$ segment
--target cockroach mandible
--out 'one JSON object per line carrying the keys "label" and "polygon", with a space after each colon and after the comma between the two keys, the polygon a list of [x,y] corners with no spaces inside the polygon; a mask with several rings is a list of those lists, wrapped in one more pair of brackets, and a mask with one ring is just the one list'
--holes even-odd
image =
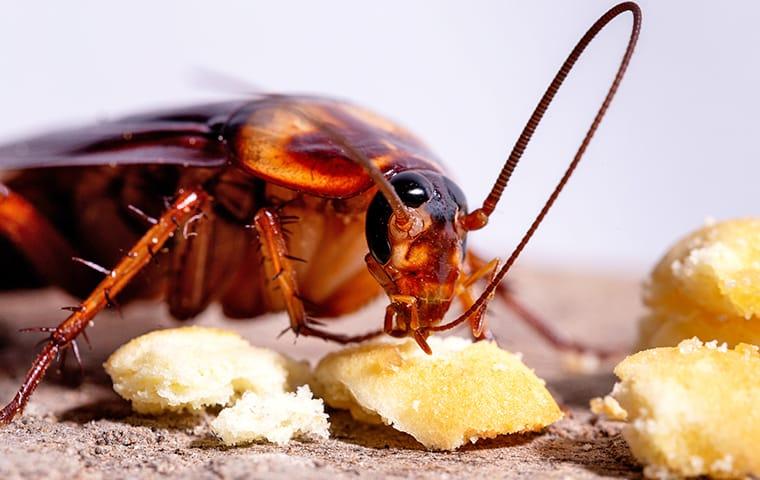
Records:
{"label": "cockroach mandible", "polygon": [[[5,288],[56,285],[84,299],[57,328],[40,329],[51,334],[14,398],[0,413],[0,423],[7,423],[20,413],[53,360],[70,347],[78,357],[75,341],[99,311],[113,304],[117,294],[122,302],[136,298],[163,297],[178,320],[192,317],[217,300],[227,316],[251,318],[268,311],[287,310],[293,332],[347,344],[386,333],[398,337],[411,336],[429,354],[428,336],[468,322],[474,339],[488,338],[484,312],[496,293],[557,348],[579,350],[583,346],[564,340],[523,308],[500,284],[573,173],[619,86],[638,39],[642,12],[630,1],[614,7],[597,20],[576,45],[552,81],[526,125],[483,204],[469,213],[462,193],[423,144],[398,125],[346,102],[307,96],[260,95],[255,98],[135,116],[82,129],[59,132],[0,147],[0,167],[15,171],[0,189],[0,244],[0,259],[5,271],[19,272]],[[626,11],[633,15],[631,37],[609,90],[569,167],[516,248],[501,267],[466,250],[466,234],[485,226],[541,118],[567,75],[590,41],[610,21]],[[312,318],[353,312],[382,290],[389,296],[383,329],[356,337],[332,333]],[[452,320],[442,321],[455,297],[466,311]],[[486,278],[487,287],[476,299],[470,292],[474,282]],[[84,269],[70,259],[95,267],[98,273]],[[98,265],[116,265],[110,270]]]}

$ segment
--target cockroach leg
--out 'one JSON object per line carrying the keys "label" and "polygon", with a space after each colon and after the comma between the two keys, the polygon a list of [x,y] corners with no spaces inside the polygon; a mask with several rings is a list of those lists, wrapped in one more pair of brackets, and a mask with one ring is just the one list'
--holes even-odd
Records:
{"label": "cockroach leg", "polygon": [[297,336],[306,332],[307,317],[303,303],[300,299],[296,277],[296,273],[291,263],[292,257],[289,256],[278,213],[275,208],[262,208],[255,215],[253,224],[259,237],[268,278],[272,279],[282,296],[290,319],[290,328]]}
{"label": "cockroach leg", "polygon": [[[620,350],[611,350],[601,349],[565,339],[562,335],[555,330],[549,323],[532,312],[518,301],[506,285],[499,284],[494,293],[527,325],[537,333],[556,350],[566,352],[590,353],[601,358],[606,358],[620,354]],[[487,264],[482,258],[471,252],[467,254],[468,262],[473,270],[478,270]]]}
{"label": "cockroach leg", "polygon": [[183,190],[170,208],[159,220],[138,242],[130,251],[139,253],[133,257],[128,255],[122,258],[110,275],[106,276],[95,289],[82,303],[84,311],[75,311],[54,330],[41,352],[37,355],[20,388],[14,397],[0,412],[0,424],[7,424],[22,412],[37,386],[56,357],[72,345],[77,336],[85,330],[96,314],[106,307],[108,302],[106,292],[111,296],[117,295],[151,260],[149,246],[162,246],[177,229],[171,220],[172,214],[182,221],[193,215],[209,197],[200,189]]}
{"label": "cockroach leg", "polygon": [[280,336],[289,330],[294,332],[296,337],[300,335],[316,337],[342,344],[358,342],[382,335],[383,330],[374,331],[359,335],[349,335],[335,334],[316,327],[322,323],[307,317],[303,302],[299,293],[295,270],[292,265],[292,261],[303,261],[298,258],[288,254],[287,246],[282,229],[281,218],[276,208],[262,208],[255,215],[253,224],[258,234],[268,277],[276,284],[272,289],[277,289],[283,297],[290,320],[290,326],[283,331]]}
{"label": "cockroach leg", "polygon": [[[489,282],[493,279],[499,267],[499,260],[496,258],[488,262],[484,262],[477,268],[473,268],[474,272],[464,278],[459,289],[458,297],[465,311],[473,305],[475,301],[469,288],[481,278],[488,276]],[[487,310],[486,306],[494,296],[492,294],[486,303],[469,317],[470,330],[473,338],[477,341],[494,338],[487,326],[486,314]]]}
{"label": "cockroach leg", "polygon": [[[305,336],[310,336],[320,338],[324,340],[342,344],[357,343],[372,339],[382,335],[385,330],[377,330],[368,332],[363,334],[353,335],[348,335],[336,334],[309,326],[310,325],[304,325],[298,333]],[[406,336],[405,332],[402,336]]]}

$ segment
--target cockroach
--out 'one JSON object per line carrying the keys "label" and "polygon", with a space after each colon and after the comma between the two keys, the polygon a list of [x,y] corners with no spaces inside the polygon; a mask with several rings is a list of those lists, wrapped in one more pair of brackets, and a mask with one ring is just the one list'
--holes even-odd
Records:
{"label": "cockroach", "polygon": [[[312,96],[260,94],[245,99],[132,116],[98,125],[52,133],[0,147],[0,167],[9,172],[0,190],[0,262],[7,273],[0,281],[3,289],[57,286],[83,299],[57,328],[39,328],[50,335],[13,399],[0,413],[0,422],[7,423],[20,414],[51,363],[70,348],[78,356],[76,341],[103,308],[135,299],[158,298],[166,300],[173,318],[190,319],[218,301],[229,318],[252,318],[267,312],[286,310],[292,332],[342,343],[362,341],[384,333],[396,337],[411,337],[429,354],[428,336],[467,322],[475,339],[489,338],[484,312],[496,293],[558,349],[584,350],[584,346],[564,339],[518,304],[501,282],[557,198],[579,162],[615,94],[631,59],[640,30],[641,12],[636,3],[626,2],[613,7],[595,22],[572,50],[539,102],[482,205],[469,212],[464,195],[425,145],[402,127],[351,103]],[[589,43],[611,20],[627,11],[633,18],[631,36],[613,81],[570,166],[506,262],[486,261],[466,248],[466,234],[485,227],[532,135],[561,84]],[[357,310],[383,290],[389,299],[382,330],[351,336],[332,332],[315,318],[337,316]],[[443,320],[455,298],[463,304],[463,313],[450,321]],[[488,282],[477,298],[470,291],[480,279]]]}

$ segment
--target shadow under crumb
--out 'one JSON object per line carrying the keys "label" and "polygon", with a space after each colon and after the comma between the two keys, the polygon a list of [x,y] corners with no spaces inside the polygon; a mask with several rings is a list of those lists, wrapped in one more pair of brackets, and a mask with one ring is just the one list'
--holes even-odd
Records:
{"label": "shadow under crumb", "polygon": [[[445,451],[430,451],[408,434],[394,429],[386,425],[372,425],[357,421],[347,411],[331,410],[330,414],[331,424],[331,438],[340,441],[372,449],[394,449],[443,453],[452,453]],[[541,433],[528,432],[503,435],[488,439],[480,439],[475,443],[467,443],[454,451],[459,452],[515,447],[526,444],[539,437]]]}
{"label": "shadow under crumb", "polygon": [[537,451],[551,462],[569,462],[597,475],[636,479],[643,478],[641,468],[634,459],[621,433],[622,425],[617,422],[611,422],[585,412],[577,412],[573,421],[563,420],[549,427],[546,439],[537,445]]}

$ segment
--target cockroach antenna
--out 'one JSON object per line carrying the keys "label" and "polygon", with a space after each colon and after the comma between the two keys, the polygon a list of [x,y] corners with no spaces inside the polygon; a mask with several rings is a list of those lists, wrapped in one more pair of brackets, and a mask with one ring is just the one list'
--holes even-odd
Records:
{"label": "cockroach antenna", "polygon": [[430,327],[429,331],[441,331],[449,329],[461,323],[477,312],[488,302],[498,285],[506,275],[553,205],[583,156],[616,93],[632,57],[640,32],[642,14],[638,5],[633,2],[626,2],[614,6],[597,20],[588,30],[575,46],[551,82],[517,140],[495,183],[482,206],[462,218],[462,226],[468,231],[477,230],[484,227],[499,201],[504,190],[527,145],[541,120],[563,82],[588,45],[603,28],[612,20],[625,12],[631,12],[633,19],[631,33],[626,49],[611,85],[575,155],[558,183],[534,220],[503,266],[489,282],[484,291],[471,307],[454,320],[446,324]]}

